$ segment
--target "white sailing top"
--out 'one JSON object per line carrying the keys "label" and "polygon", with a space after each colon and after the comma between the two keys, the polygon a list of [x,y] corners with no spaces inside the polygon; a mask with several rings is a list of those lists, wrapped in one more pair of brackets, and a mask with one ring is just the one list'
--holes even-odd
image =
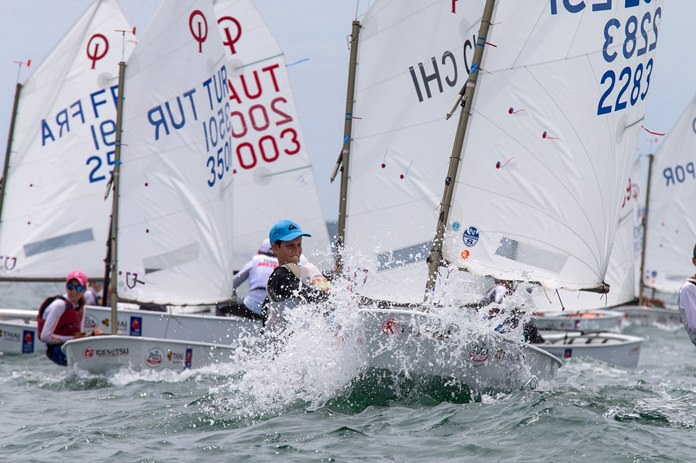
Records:
{"label": "white sailing top", "polygon": [[683,322],[686,330],[693,344],[696,345],[696,279],[692,278],[688,278],[682,285],[679,292],[679,309],[682,315]]}
{"label": "white sailing top", "polygon": [[245,306],[250,310],[258,314],[261,313],[263,303],[266,296],[266,284],[272,272],[278,265],[278,261],[276,257],[262,254],[259,254],[252,257],[236,275],[233,280],[233,286],[235,290],[244,282],[248,280],[249,289],[243,301]]}

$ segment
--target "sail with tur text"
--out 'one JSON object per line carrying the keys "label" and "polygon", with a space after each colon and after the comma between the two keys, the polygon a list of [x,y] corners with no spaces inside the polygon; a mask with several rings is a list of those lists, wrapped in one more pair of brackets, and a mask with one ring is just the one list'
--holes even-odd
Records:
{"label": "sail with tur text", "polygon": [[119,298],[132,301],[180,305],[208,304],[228,299],[232,293],[232,214],[233,172],[235,168],[231,141],[226,59],[211,0],[163,2],[128,62],[125,73],[123,123],[118,209],[117,246],[117,293]]}

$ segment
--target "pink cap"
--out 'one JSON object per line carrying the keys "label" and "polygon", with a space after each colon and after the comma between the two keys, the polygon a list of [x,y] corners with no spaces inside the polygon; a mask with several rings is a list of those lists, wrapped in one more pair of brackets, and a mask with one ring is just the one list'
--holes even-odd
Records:
{"label": "pink cap", "polygon": [[66,283],[71,281],[72,280],[77,280],[79,284],[86,287],[88,283],[88,278],[83,272],[76,270],[69,274],[66,280]]}

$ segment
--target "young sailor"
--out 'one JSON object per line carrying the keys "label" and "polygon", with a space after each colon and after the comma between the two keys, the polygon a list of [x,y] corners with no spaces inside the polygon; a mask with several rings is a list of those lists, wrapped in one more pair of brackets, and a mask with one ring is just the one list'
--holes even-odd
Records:
{"label": "young sailor", "polygon": [[302,237],[311,237],[311,235],[303,232],[299,225],[290,220],[281,220],[272,227],[269,233],[269,239],[272,251],[278,260],[278,266],[271,274],[267,283],[267,295],[264,305],[264,310],[267,317],[274,315],[269,312],[271,304],[287,301],[296,304],[325,301],[328,296],[329,285],[327,280],[315,266],[308,262],[300,263],[300,258],[302,254]]}
{"label": "young sailor", "polygon": [[[679,296],[678,303],[684,325],[687,332],[693,344],[696,345],[696,274],[686,280],[679,290]],[[693,250],[692,262],[695,267],[696,265],[696,243]]]}
{"label": "young sailor", "polygon": [[[487,291],[483,298],[479,303],[479,307],[484,307],[492,304],[496,304],[488,310],[489,319],[506,313],[498,305],[502,303],[505,298],[511,296],[514,292],[514,282],[510,280],[502,280],[496,279],[496,284]],[[496,326],[495,331],[502,332],[506,332],[517,327],[521,318],[524,318],[525,310],[516,306],[511,312],[500,324]],[[544,341],[537,328],[529,322],[523,323],[523,336],[525,341],[531,343],[543,343]]]}
{"label": "young sailor", "polygon": [[[85,317],[84,308],[85,302],[84,293],[88,284],[87,276],[82,271],[72,271],[66,279],[66,293],[61,296],[57,296],[47,299],[41,306],[37,319],[40,340],[47,344],[46,356],[58,365],[67,366],[67,358],[60,348],[64,342],[71,339],[83,337],[87,335],[84,330]],[[96,330],[91,334],[103,334],[102,330]]]}

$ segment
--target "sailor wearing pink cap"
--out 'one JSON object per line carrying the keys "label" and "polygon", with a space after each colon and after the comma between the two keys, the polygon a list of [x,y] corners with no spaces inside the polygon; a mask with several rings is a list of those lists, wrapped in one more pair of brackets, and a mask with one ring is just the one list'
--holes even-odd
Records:
{"label": "sailor wearing pink cap", "polygon": [[[67,366],[67,360],[60,346],[68,340],[85,336],[84,326],[85,320],[84,308],[85,302],[84,293],[88,284],[87,276],[82,272],[77,270],[70,273],[66,280],[66,291],[64,295],[51,297],[45,300],[40,307],[37,319],[40,340],[47,344],[47,356],[57,364]],[[104,334],[99,330],[95,330],[94,334]]]}

